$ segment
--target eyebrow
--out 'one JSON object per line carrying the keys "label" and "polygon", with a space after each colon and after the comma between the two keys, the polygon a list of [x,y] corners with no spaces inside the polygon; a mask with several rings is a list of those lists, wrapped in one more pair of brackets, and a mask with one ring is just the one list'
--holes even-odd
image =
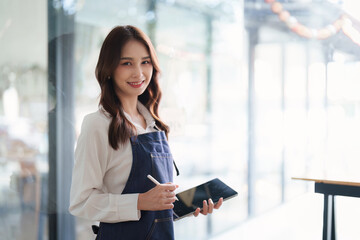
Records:
{"label": "eyebrow", "polygon": [[[120,60],[132,60],[135,58],[127,57],[121,57]],[[150,56],[145,56],[147,57],[143,57],[142,59],[150,59]]]}

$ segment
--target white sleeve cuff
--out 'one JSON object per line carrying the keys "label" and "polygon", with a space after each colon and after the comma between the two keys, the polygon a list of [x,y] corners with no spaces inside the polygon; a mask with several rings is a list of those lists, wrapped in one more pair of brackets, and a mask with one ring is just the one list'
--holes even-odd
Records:
{"label": "white sleeve cuff", "polygon": [[138,198],[139,194],[135,193],[136,194],[130,194],[112,195],[116,197],[118,217],[120,221],[137,221],[140,219],[141,215],[141,211],[137,209],[138,202]]}

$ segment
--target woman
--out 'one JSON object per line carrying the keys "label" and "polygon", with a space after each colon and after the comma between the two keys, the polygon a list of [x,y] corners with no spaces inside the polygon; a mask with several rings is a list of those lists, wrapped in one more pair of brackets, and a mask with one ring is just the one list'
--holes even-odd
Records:
{"label": "woman", "polygon": [[[75,160],[71,190],[70,211],[73,215],[100,222],[100,227],[93,230],[98,233],[98,239],[104,240],[129,239],[174,239],[172,216],[173,203],[175,199],[175,190],[178,186],[172,183],[174,165],[167,141],[168,127],[159,117],[158,109],[161,98],[161,93],[158,81],[160,70],[158,60],[153,46],[149,38],[139,29],[133,26],[117,26],[109,33],[102,46],[96,68],[96,76],[101,89],[101,93],[98,112],[89,114],[84,118],[81,131],[75,152]],[[222,198],[215,206],[211,200],[204,201],[202,214],[206,215],[221,206]],[[147,178],[148,173],[163,184],[156,185]],[[199,207],[194,213],[195,217],[200,213]]]}

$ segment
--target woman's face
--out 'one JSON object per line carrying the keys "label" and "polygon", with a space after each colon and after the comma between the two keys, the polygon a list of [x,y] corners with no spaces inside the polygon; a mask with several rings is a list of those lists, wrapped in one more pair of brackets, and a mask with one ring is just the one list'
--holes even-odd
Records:
{"label": "woman's face", "polygon": [[136,98],[144,92],[148,85],[152,76],[153,68],[149,52],[147,50],[144,44],[136,40],[131,40],[123,46],[119,64],[115,70],[113,75],[116,93],[121,100],[123,100],[126,98]]}

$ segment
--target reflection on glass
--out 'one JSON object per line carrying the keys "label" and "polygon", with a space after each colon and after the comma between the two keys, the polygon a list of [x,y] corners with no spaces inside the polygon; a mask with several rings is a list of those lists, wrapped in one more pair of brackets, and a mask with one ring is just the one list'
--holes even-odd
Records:
{"label": "reflection on glass", "polygon": [[[45,2],[38,1],[27,3],[20,1],[7,1],[5,7],[3,2],[0,6],[0,23],[6,23],[0,25],[0,79],[0,229],[1,239],[35,239],[40,240],[47,237],[47,174],[48,170],[47,157],[47,94],[46,71],[46,6]],[[18,36],[20,32],[22,37]]]}

